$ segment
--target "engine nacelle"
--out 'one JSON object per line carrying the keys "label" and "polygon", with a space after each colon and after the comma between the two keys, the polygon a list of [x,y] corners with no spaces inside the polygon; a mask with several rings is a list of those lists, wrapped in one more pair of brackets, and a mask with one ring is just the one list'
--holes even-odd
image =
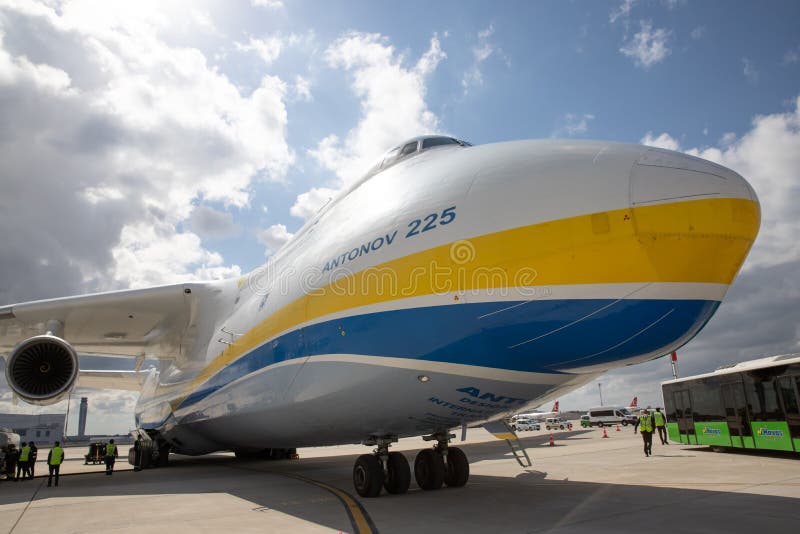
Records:
{"label": "engine nacelle", "polygon": [[5,371],[7,382],[12,391],[26,402],[38,405],[48,405],[57,402],[68,395],[76,381],[79,369],[78,357],[73,347],[66,341],[58,337],[48,334],[31,337],[17,345],[8,358]]}

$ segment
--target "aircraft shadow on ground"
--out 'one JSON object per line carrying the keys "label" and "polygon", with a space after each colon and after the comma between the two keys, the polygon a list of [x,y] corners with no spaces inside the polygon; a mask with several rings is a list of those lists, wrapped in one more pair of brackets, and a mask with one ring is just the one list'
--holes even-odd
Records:
{"label": "aircraft shadow on ground", "polygon": [[[375,499],[359,499],[379,530],[386,532],[440,532],[465,526],[468,531],[505,532],[569,532],[641,531],[644,525],[654,530],[762,531],[771,532],[796,527],[798,499],[716,491],[647,486],[647,480],[637,485],[546,480],[547,473],[534,467],[510,477],[473,474],[465,488],[446,488],[432,492],[421,491],[413,481],[407,495],[383,495]],[[253,510],[273,510],[336,530],[351,530],[344,508],[326,489],[290,477],[300,476],[332,486],[355,496],[351,476],[355,455],[273,462],[261,461],[240,462],[228,456],[212,455],[199,458],[178,457],[170,467],[139,472],[124,471],[107,478],[102,472],[63,476],[58,493],[42,487],[35,500],[53,497],[85,497],[214,494],[228,494],[250,502]],[[0,504],[27,503],[40,480],[0,484]],[[463,449],[473,461],[503,458],[507,448],[503,441],[463,445]],[[413,468],[414,451],[405,451]],[[747,509],[758,513],[741,513]]]}

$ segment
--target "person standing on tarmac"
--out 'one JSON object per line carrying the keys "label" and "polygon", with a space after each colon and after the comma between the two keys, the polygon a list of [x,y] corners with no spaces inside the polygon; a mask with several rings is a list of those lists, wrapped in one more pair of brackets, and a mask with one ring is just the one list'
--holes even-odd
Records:
{"label": "person standing on tarmac", "polygon": [[113,439],[110,439],[106,447],[105,457],[106,471],[106,475],[112,475],[116,458],[118,457],[118,452],[117,447]]}
{"label": "person standing on tarmac", "polygon": [[20,472],[22,475],[22,480],[25,480],[27,475],[31,449],[26,442],[22,442],[17,463],[16,474],[16,480],[20,480]]}
{"label": "person standing on tarmac", "polygon": [[65,457],[63,449],[60,447],[60,443],[56,441],[53,447],[49,452],[47,461],[49,470],[48,487],[52,486],[53,476],[55,473],[55,486],[58,487],[59,483],[59,474],[60,466]]}
{"label": "person standing on tarmac", "polygon": [[663,446],[668,444],[666,428],[665,427],[665,415],[661,412],[661,408],[657,407],[655,412],[653,414],[654,423],[658,433],[659,438]]}
{"label": "person standing on tarmac", "polygon": [[38,453],[38,449],[35,444],[32,440],[29,444],[30,449],[30,453],[28,465],[28,474],[29,478],[34,479],[35,464],[37,457]]}
{"label": "person standing on tarmac", "polygon": [[651,456],[652,444],[652,436],[654,428],[653,418],[649,413],[649,409],[645,409],[639,419],[639,430],[643,438],[644,452],[647,457]]}

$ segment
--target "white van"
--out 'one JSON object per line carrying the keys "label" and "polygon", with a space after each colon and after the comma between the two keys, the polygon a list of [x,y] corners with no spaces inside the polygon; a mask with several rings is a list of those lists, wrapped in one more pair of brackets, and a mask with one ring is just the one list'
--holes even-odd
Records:
{"label": "white van", "polygon": [[626,408],[609,406],[593,407],[587,413],[589,422],[589,426],[596,426],[600,427],[618,424],[625,426],[629,424],[634,424],[637,418],[629,412]]}

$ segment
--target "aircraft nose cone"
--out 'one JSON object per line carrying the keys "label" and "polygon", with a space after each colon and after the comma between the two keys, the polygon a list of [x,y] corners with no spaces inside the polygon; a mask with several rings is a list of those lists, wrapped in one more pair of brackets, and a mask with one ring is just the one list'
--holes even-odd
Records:
{"label": "aircraft nose cone", "polygon": [[660,149],[645,149],[633,166],[630,179],[630,200],[636,234],[655,271],[664,276],[664,281],[685,281],[730,284],[741,266],[757,234],[760,224],[760,208],[754,191],[745,179],[734,171],[702,159],[679,153]]}
{"label": "aircraft nose cone", "polygon": [[740,198],[757,202],[757,198],[752,188],[743,177],[729,169],[706,160],[681,153],[649,147],[637,160],[632,170],[631,179],[631,205],[634,206],[683,200],[710,198]]}

